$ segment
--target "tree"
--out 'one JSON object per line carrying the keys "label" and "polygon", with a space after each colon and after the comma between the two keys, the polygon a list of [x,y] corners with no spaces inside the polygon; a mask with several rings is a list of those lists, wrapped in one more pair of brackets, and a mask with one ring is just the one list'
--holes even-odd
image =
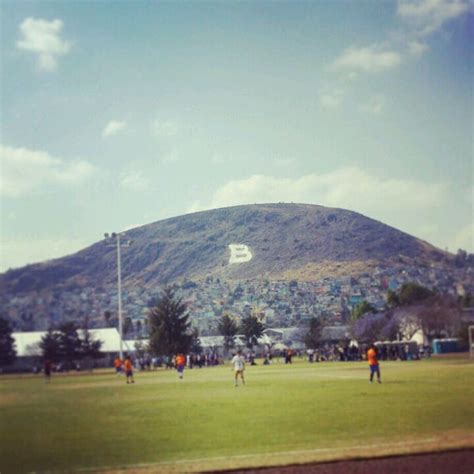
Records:
{"label": "tree", "polygon": [[93,336],[89,330],[89,318],[85,316],[83,323],[83,328],[81,342],[80,353],[81,357],[88,359],[100,359],[103,354],[101,353],[102,341],[98,340],[95,340]]}
{"label": "tree", "polygon": [[12,331],[9,321],[1,317],[0,318],[0,368],[10,365],[15,361],[16,357],[15,342],[12,336]]}
{"label": "tree", "polygon": [[39,345],[44,359],[53,362],[59,362],[60,358],[59,339],[59,334],[51,328],[50,328],[46,334],[41,338]]}
{"label": "tree", "polygon": [[104,311],[103,315],[106,325],[109,326],[112,317],[112,313],[108,310]]}
{"label": "tree", "polygon": [[465,264],[468,258],[468,255],[466,251],[462,249],[458,249],[457,253],[454,259],[454,262],[457,267],[463,267]]}
{"label": "tree", "polygon": [[193,342],[193,335],[190,329],[189,315],[187,313],[187,309],[181,298],[176,297],[171,287],[166,287],[163,292],[156,306],[150,309],[148,318],[150,331],[150,350],[157,355],[167,355],[171,356],[178,353],[188,353],[192,346]]}
{"label": "tree", "polygon": [[241,326],[241,331],[244,335],[246,339],[247,343],[247,347],[250,349],[257,343],[257,339],[262,335],[264,328],[263,324],[259,322],[255,316],[250,315],[242,319]]}
{"label": "tree", "polygon": [[358,319],[353,322],[352,332],[355,339],[361,342],[375,342],[376,340],[383,339],[383,334],[385,326],[390,322],[390,318],[384,313],[366,313]]}
{"label": "tree", "polygon": [[135,331],[136,335],[141,336],[143,329],[143,324],[141,320],[137,320],[135,324]]}
{"label": "tree", "polygon": [[65,322],[59,326],[58,331],[59,354],[60,360],[65,362],[67,368],[72,368],[74,361],[81,358],[82,342],[78,333],[78,328],[74,322]]}
{"label": "tree", "polygon": [[160,299],[159,295],[155,295],[151,297],[150,297],[146,304],[148,308],[152,308],[156,307],[159,303]]}
{"label": "tree", "polygon": [[123,335],[127,335],[130,331],[131,330],[133,330],[133,325],[131,317],[127,316],[124,321],[123,323],[123,327],[122,329]]}
{"label": "tree", "polygon": [[312,317],[309,322],[309,326],[305,334],[303,340],[305,344],[307,349],[313,349],[318,348],[321,342],[323,326],[323,322],[322,322],[321,318]]}
{"label": "tree", "polygon": [[392,290],[389,289],[387,293],[387,304],[389,308],[393,308],[396,307],[400,305],[400,302],[398,294]]}
{"label": "tree", "polygon": [[103,355],[101,351],[102,341],[93,339],[94,338],[88,329],[85,329],[83,333],[83,337],[81,341],[81,347],[80,351],[82,357],[93,359],[100,359]]}
{"label": "tree", "polygon": [[469,328],[472,324],[464,322],[460,324],[457,336],[459,338],[460,346],[462,350],[469,351]]}
{"label": "tree", "polygon": [[474,295],[470,294],[471,293],[467,293],[460,298],[460,303],[463,308],[469,308],[473,306],[474,306]]}
{"label": "tree", "polygon": [[429,298],[435,294],[432,291],[414,282],[410,282],[408,283],[404,283],[401,288],[399,294],[399,301],[400,305],[408,305],[417,303],[425,300]]}
{"label": "tree", "polygon": [[416,310],[418,319],[419,319],[421,328],[426,335],[431,338],[437,338],[446,336],[451,337],[457,335],[461,324],[461,309],[458,301],[453,296],[447,295],[434,295],[422,303]]}
{"label": "tree", "polygon": [[137,356],[140,358],[144,357],[146,352],[146,346],[144,342],[139,340],[137,340],[134,344],[135,352],[136,356]]}
{"label": "tree", "polygon": [[399,328],[398,331],[401,336],[405,339],[411,339],[421,328],[420,321],[417,312],[417,307],[406,306],[404,307],[400,307],[393,309],[394,313],[394,318],[398,323]]}
{"label": "tree", "polygon": [[406,338],[410,338],[418,330],[422,330],[427,337],[432,338],[457,335],[461,322],[461,302],[453,296],[449,295],[438,294],[430,292],[431,296],[427,297],[422,296],[421,300],[414,299],[413,303],[398,307],[394,310],[400,325],[400,330]]}
{"label": "tree", "polygon": [[224,347],[226,354],[233,348],[234,344],[234,338],[238,331],[238,327],[236,323],[233,318],[229,314],[225,314],[221,319],[218,324],[219,334],[224,337]]}
{"label": "tree", "polygon": [[202,350],[201,342],[199,336],[198,330],[195,328],[192,332],[193,339],[191,345],[190,352],[194,354],[201,354],[203,349]]}
{"label": "tree", "polygon": [[[385,318],[385,323],[381,330],[380,335],[380,339],[392,341],[402,339],[401,331],[403,322],[398,314],[394,310],[390,310],[383,313]],[[404,335],[407,339],[411,339],[414,334],[416,330],[409,335],[408,336],[409,330],[414,328],[410,327],[406,327]]]}
{"label": "tree", "polygon": [[376,310],[373,305],[364,300],[360,302],[354,307],[354,308],[352,312],[352,318],[353,320],[357,320],[362,316],[368,313],[376,313]]}

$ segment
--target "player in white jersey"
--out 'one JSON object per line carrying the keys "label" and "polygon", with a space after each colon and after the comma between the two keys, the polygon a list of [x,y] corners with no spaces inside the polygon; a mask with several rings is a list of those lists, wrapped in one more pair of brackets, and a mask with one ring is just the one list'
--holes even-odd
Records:
{"label": "player in white jersey", "polygon": [[237,388],[238,384],[238,377],[240,373],[240,375],[242,382],[245,386],[244,374],[245,366],[245,358],[242,354],[242,350],[238,350],[237,354],[234,356],[231,362],[233,366],[233,368],[235,375],[235,385]]}

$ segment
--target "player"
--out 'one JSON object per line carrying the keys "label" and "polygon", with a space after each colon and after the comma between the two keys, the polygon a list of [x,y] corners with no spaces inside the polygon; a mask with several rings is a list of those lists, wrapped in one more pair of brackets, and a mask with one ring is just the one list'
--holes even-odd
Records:
{"label": "player", "polygon": [[231,362],[233,366],[233,368],[235,375],[235,387],[239,386],[238,385],[238,376],[240,375],[242,382],[243,385],[245,385],[244,375],[245,365],[245,359],[243,355],[241,350],[238,350],[237,354],[234,356]]}
{"label": "player", "polygon": [[367,359],[369,364],[370,372],[370,383],[372,383],[374,374],[375,372],[377,375],[377,382],[381,384],[381,379],[379,366],[377,358],[377,350],[374,344],[371,344],[367,352]]}
{"label": "player", "polygon": [[184,372],[184,368],[186,363],[186,359],[184,355],[184,354],[181,353],[176,356],[176,368],[180,379],[183,379]]}
{"label": "player", "polygon": [[127,384],[132,383],[134,383],[133,372],[133,365],[131,359],[129,355],[128,354],[125,360],[124,365],[124,366],[126,378],[126,382]]}
{"label": "player", "polygon": [[114,366],[116,371],[116,375],[119,376],[122,374],[122,370],[123,362],[120,358],[121,357],[116,357],[114,361]]}
{"label": "player", "polygon": [[46,359],[44,363],[44,372],[45,380],[48,384],[50,381],[52,368],[52,364],[50,360],[48,359]]}

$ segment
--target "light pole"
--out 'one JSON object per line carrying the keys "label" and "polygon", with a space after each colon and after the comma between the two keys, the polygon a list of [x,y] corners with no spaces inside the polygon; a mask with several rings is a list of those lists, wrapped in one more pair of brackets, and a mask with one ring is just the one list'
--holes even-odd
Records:
{"label": "light pole", "polygon": [[117,263],[117,275],[118,297],[118,314],[119,330],[120,346],[119,351],[120,357],[123,361],[123,328],[122,305],[122,301],[121,292],[122,288],[121,279],[121,247],[129,247],[132,243],[131,239],[124,242],[120,241],[121,234],[115,232],[111,234],[105,233],[104,236],[105,240],[108,246],[112,247],[116,247]]}

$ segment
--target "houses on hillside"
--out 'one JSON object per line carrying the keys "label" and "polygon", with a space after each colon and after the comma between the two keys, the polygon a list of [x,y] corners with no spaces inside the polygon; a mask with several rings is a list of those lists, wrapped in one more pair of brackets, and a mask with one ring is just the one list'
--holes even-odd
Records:
{"label": "houses on hillside", "polygon": [[[403,283],[414,281],[427,287],[451,294],[474,294],[474,285],[471,277],[463,273],[449,274],[441,267],[412,267],[401,264],[395,267],[377,268],[372,272],[356,277],[335,277],[312,281],[272,281],[264,279],[236,282],[210,277],[194,282],[187,280],[176,286],[177,292],[186,304],[193,326],[204,336],[217,335],[218,323],[223,314],[229,313],[238,321],[252,313],[267,327],[290,327],[303,325],[312,317],[324,317],[331,325],[342,325],[347,321],[354,306],[365,299],[380,311],[386,306],[387,290],[398,290]],[[45,330],[61,321],[73,319],[80,326],[86,315],[92,327],[113,326],[117,324],[117,290],[115,286],[101,288],[69,289],[40,291],[35,294],[7,299],[2,304],[2,310],[18,331]],[[145,336],[149,307],[159,294],[159,289],[127,285],[125,279],[122,298],[126,337]]]}

